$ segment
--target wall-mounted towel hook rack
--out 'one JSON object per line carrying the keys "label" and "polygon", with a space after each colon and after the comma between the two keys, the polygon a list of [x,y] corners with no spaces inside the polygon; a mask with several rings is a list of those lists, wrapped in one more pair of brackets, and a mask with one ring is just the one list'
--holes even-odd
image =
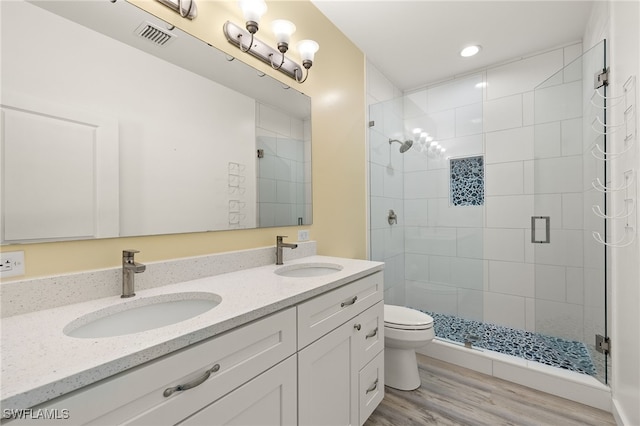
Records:
{"label": "wall-mounted towel hook rack", "polygon": [[630,178],[634,175],[632,170],[630,175],[625,174],[625,183],[618,187],[609,187],[601,182],[600,178],[597,178],[592,181],[593,188],[601,192],[608,192],[619,191],[624,190],[630,187],[633,182]]}
{"label": "wall-mounted towel hook rack", "polygon": [[[596,136],[592,142],[591,155],[597,159],[603,161],[615,160],[630,155],[637,138],[635,76],[630,76],[623,85],[623,94],[619,96],[604,96],[596,87],[591,98],[591,104],[599,110],[591,123],[591,127]],[[624,172],[623,177],[624,182],[607,186],[606,181],[610,177],[604,176],[605,183],[598,177],[591,182],[593,188],[601,193],[608,194],[624,190],[624,193],[611,196],[611,200],[619,205],[622,198],[623,206],[617,208],[615,213],[608,213],[607,208],[603,209],[598,205],[593,205],[592,210],[595,216],[605,220],[604,229],[609,229],[609,220],[626,220],[623,228],[613,226],[612,230],[624,229],[624,234],[615,241],[607,241],[600,232],[593,231],[592,236],[599,243],[607,247],[620,248],[629,246],[635,242],[637,234],[637,189],[638,185],[636,172],[633,168]],[[615,124],[606,124],[608,108],[619,106],[624,109],[622,113],[623,123]],[[607,169],[606,162],[604,166],[605,174]],[[600,118],[599,114],[604,114],[604,118]],[[607,150],[607,146],[616,148]],[[612,136],[611,141],[606,136]]]}
{"label": "wall-mounted towel hook rack", "polygon": [[599,205],[592,205],[592,210],[595,215],[601,218],[606,219],[619,219],[626,218],[630,216],[634,213],[635,208],[635,204],[634,200],[630,198],[624,199],[625,207],[619,212],[611,215],[607,215],[604,213]]}
{"label": "wall-mounted towel hook rack", "polygon": [[609,247],[620,248],[629,246],[634,243],[636,235],[635,230],[632,226],[628,225],[624,227],[626,233],[617,241],[613,242],[609,242],[605,241],[599,232],[593,230],[592,234],[595,240],[599,243]]}
{"label": "wall-mounted towel hook rack", "polygon": [[[619,130],[620,128],[625,126],[625,123],[613,125],[613,124],[609,125],[604,123],[600,120],[599,116],[596,116],[591,123],[591,129],[596,133],[600,135],[609,135]],[[604,131],[600,130],[595,125],[604,127]]]}
{"label": "wall-mounted towel hook rack", "polygon": [[[626,148],[619,152],[606,152],[602,149],[598,143],[596,143],[591,151],[592,156],[599,160],[603,161],[607,161],[615,159],[621,157],[632,149],[634,145],[633,143],[627,144]],[[632,138],[625,138],[625,143]]]}
{"label": "wall-mounted towel hook rack", "polygon": [[[624,100],[624,95],[614,96],[606,96],[601,93],[599,89],[595,89],[593,92],[593,95],[591,95],[591,104],[596,107],[601,109],[605,109],[610,108],[617,105]],[[607,100],[607,105],[605,106],[596,104],[593,100],[596,96],[600,99]],[[612,105],[608,103],[612,101],[618,101]]]}

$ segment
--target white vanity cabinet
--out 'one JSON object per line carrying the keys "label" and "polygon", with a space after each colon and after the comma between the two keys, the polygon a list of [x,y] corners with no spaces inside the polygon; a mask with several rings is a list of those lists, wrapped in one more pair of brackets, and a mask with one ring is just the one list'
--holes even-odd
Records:
{"label": "white vanity cabinet", "polygon": [[[34,413],[68,414],[68,418],[54,420],[61,425],[277,425],[346,425],[361,426],[384,397],[383,273],[378,271],[259,319],[122,372],[32,408]],[[7,420],[10,425],[43,424],[42,418]],[[109,369],[113,364],[103,363],[100,368]],[[116,336],[112,344],[119,344]]]}
{"label": "white vanity cabinet", "polygon": [[383,279],[382,272],[378,272],[298,305],[298,418],[300,426],[317,425],[362,425],[384,396],[384,366]]}
{"label": "white vanity cabinet", "polygon": [[[69,418],[55,423],[77,425],[81,424],[102,425],[171,425],[179,423],[194,424],[188,417],[200,418],[220,411],[220,407],[229,407],[229,414],[241,415],[243,410],[255,410],[251,415],[257,415],[255,403],[262,399],[273,401],[275,393],[284,412],[279,413],[283,424],[295,423],[296,394],[295,385],[296,319],[295,308],[292,307],[254,322],[122,373],[34,408],[52,411],[68,410]],[[167,391],[180,385],[191,388],[184,390]],[[16,420],[10,424],[26,424],[30,422]],[[249,384],[252,380],[263,387],[254,387]],[[217,420],[200,424],[223,424]],[[31,420],[31,424],[42,424],[42,420]],[[233,397],[236,392],[248,399]],[[247,388],[251,388],[251,395],[247,397]],[[255,401],[250,408],[249,399]],[[265,388],[264,381],[270,382]],[[234,405],[232,401],[240,401]]]}

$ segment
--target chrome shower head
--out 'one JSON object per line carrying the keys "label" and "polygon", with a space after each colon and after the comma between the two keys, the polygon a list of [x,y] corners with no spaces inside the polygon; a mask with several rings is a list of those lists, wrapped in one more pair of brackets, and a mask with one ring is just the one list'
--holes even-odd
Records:
{"label": "chrome shower head", "polygon": [[404,153],[411,148],[413,144],[413,140],[407,140],[404,142],[401,141],[396,139],[389,139],[389,144],[392,144],[394,141],[402,145],[399,149],[399,153]]}

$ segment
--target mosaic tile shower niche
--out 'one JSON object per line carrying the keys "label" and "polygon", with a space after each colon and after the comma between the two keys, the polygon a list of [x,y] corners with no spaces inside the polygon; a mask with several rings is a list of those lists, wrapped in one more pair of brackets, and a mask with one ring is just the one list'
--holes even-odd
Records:
{"label": "mosaic tile shower niche", "polygon": [[454,206],[480,206],[484,204],[484,163],[483,156],[474,156],[470,157],[450,159],[450,186],[451,204]]}

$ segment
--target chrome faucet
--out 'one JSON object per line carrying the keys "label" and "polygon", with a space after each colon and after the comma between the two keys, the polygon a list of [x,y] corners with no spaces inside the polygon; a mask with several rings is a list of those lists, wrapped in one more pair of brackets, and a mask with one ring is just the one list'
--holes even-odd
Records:
{"label": "chrome faucet", "polygon": [[285,236],[277,236],[276,239],[276,265],[282,265],[283,263],[283,253],[282,248],[288,248],[295,249],[299,246],[297,244],[285,243],[283,242],[283,238],[288,238]]}
{"label": "chrome faucet", "polygon": [[134,275],[145,271],[146,265],[135,262],[134,257],[135,253],[139,253],[139,250],[123,250],[122,255],[123,276],[122,291],[121,299],[135,296],[135,288]]}

